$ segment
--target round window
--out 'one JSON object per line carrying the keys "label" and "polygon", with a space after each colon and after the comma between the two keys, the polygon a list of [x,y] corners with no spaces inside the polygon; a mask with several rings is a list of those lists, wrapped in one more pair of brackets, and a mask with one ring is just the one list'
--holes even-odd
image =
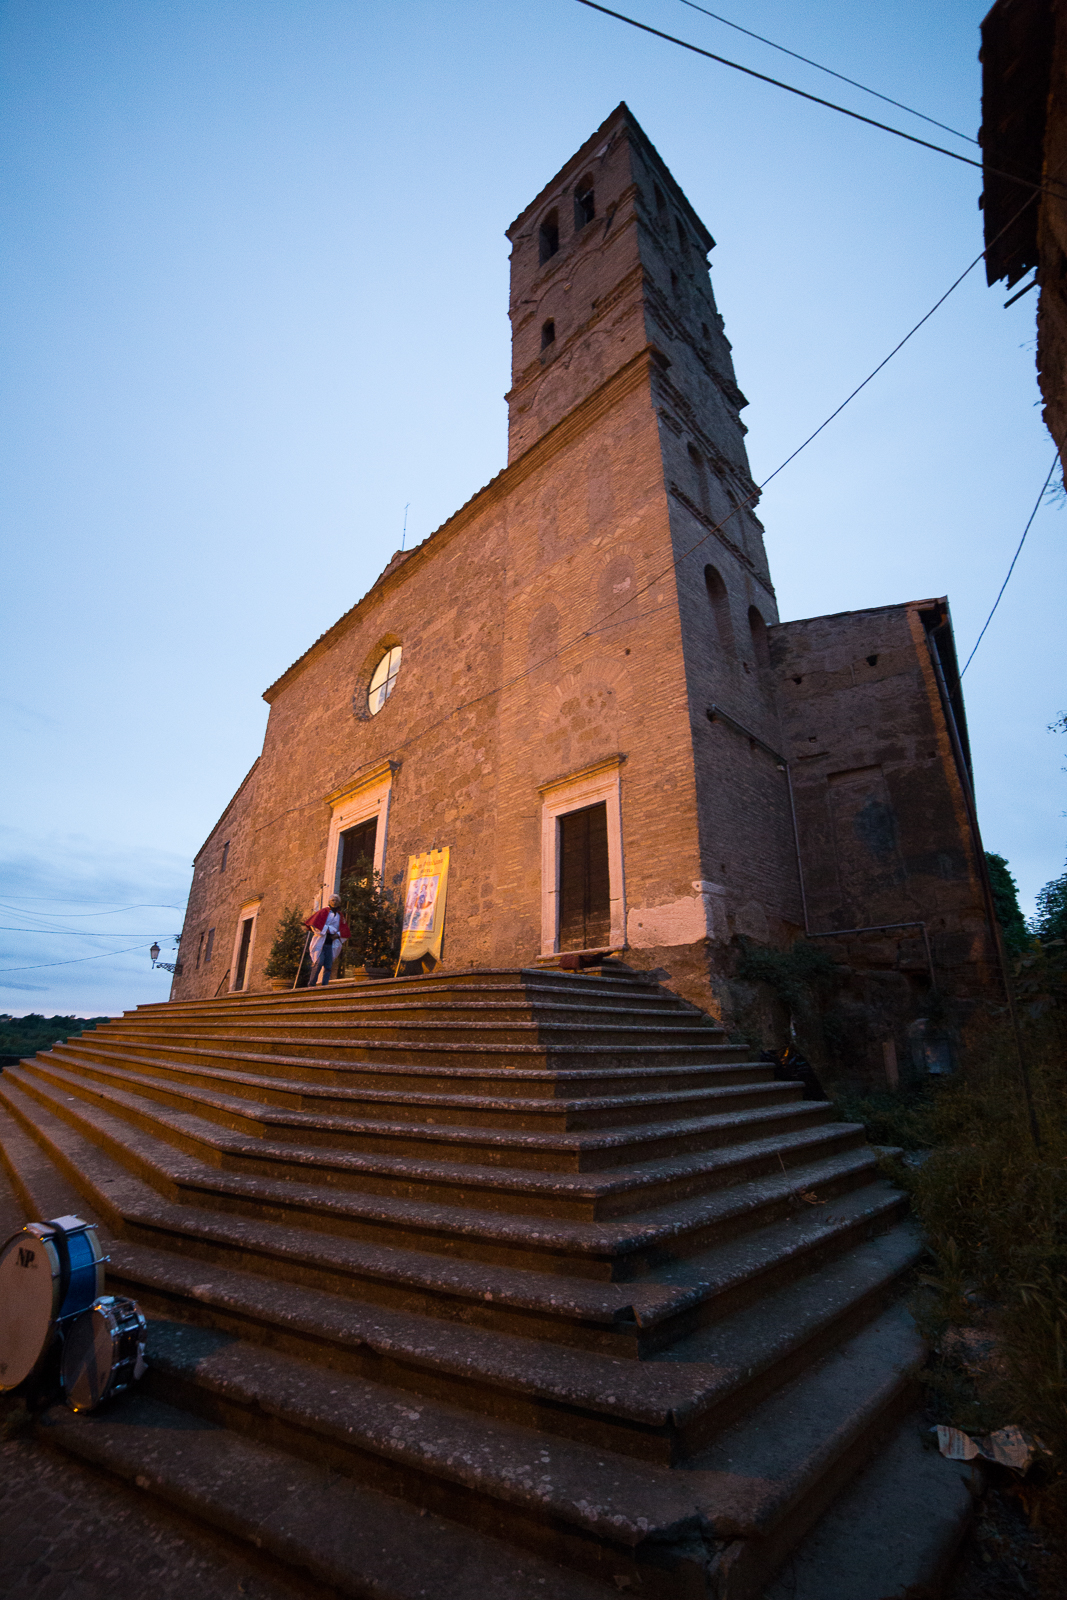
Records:
{"label": "round window", "polygon": [[375,715],[383,708],[393,689],[399,672],[402,648],[398,645],[387,651],[378,662],[370,681],[368,693],[368,708],[371,715]]}

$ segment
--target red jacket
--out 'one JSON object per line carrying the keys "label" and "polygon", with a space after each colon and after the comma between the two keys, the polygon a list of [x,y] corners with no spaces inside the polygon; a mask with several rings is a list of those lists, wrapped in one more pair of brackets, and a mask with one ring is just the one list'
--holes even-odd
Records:
{"label": "red jacket", "polygon": [[[329,912],[329,907],[325,907],[304,921],[304,926],[315,932],[321,932],[325,925]],[[350,929],[343,916],[339,914],[339,935],[342,940],[350,939]]]}

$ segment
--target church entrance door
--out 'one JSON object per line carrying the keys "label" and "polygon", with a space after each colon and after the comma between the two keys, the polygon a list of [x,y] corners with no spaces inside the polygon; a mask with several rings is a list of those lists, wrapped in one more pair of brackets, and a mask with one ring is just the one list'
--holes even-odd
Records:
{"label": "church entrance door", "polygon": [[338,890],[348,875],[353,872],[360,861],[374,862],[377,831],[377,817],[371,818],[341,833],[336,884]]}
{"label": "church entrance door", "polygon": [[559,908],[559,946],[560,950],[603,949],[610,944],[610,897],[609,862],[606,803],[600,803],[559,816]]}
{"label": "church entrance door", "polygon": [[233,988],[240,991],[244,988],[254,920],[249,918],[243,921],[241,932],[235,982]]}

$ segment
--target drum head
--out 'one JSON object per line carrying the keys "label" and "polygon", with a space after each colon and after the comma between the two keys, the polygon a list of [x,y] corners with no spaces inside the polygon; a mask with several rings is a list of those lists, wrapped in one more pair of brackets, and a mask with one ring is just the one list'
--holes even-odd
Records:
{"label": "drum head", "polygon": [[54,1302],[58,1277],[58,1261],[53,1246],[35,1234],[24,1231],[11,1238],[0,1253],[0,1393],[13,1388],[32,1372],[48,1344],[54,1315]]}
{"label": "drum head", "polygon": [[76,1411],[92,1410],[106,1398],[112,1381],[114,1354],[111,1321],[106,1312],[95,1306],[72,1324],[66,1336],[62,1365],[62,1379],[67,1404]]}

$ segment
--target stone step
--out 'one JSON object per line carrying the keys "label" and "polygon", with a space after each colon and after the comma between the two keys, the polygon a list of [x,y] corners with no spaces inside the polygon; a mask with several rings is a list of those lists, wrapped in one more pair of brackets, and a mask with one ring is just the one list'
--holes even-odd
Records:
{"label": "stone step", "polygon": [[[802,1102],[703,1119],[700,1150],[586,1172],[479,1165],[466,1162],[339,1150],[321,1145],[301,1147],[225,1131],[192,1115],[163,1109],[131,1093],[84,1082],[71,1072],[30,1063],[8,1071],[9,1088],[21,1089],[98,1142],[104,1141],[133,1170],[160,1169],[157,1185],[164,1192],[174,1180],[163,1149],[180,1150],[206,1169],[195,1188],[217,1185],[216,1174],[236,1174],[233,1193],[250,1181],[253,1206],[263,1202],[266,1181],[273,1195],[304,1211],[313,1187],[394,1198],[405,1202],[408,1224],[421,1226],[408,1201],[435,1207],[434,1231],[442,1208],[455,1207],[541,1219],[556,1218],[590,1222],[651,1212],[723,1187],[724,1173],[716,1157],[720,1149],[764,1142],[774,1135],[823,1128],[845,1146],[858,1144],[863,1131],[850,1124],[830,1124],[826,1106]],[[871,1171],[874,1156],[866,1146],[857,1159]],[[552,1238],[541,1220],[533,1224],[541,1240]]]}
{"label": "stone step", "polygon": [[[240,1434],[284,1447],[288,1452],[477,1528],[503,1530],[513,1542],[586,1570],[603,1573],[603,1550],[629,1554],[643,1586],[669,1596],[704,1567],[705,1551],[694,1564],[693,1534],[721,1542],[726,1529],[733,1531],[749,1475],[742,1460],[731,1471],[669,1470],[570,1440],[551,1437],[513,1422],[478,1416],[438,1401],[398,1394],[388,1386],[311,1366],[307,1362],[179,1323],[153,1324],[150,1330],[148,1393]],[[883,1326],[873,1388],[848,1415],[837,1405],[823,1438],[781,1436],[779,1463],[796,1499],[812,1492],[843,1455],[848,1468],[878,1436],[877,1425],[898,1415],[912,1388],[900,1345]],[[816,1392],[829,1400],[831,1372],[816,1373]],[[857,1356],[847,1349],[829,1367],[847,1370]]]}
{"label": "stone step", "polygon": [[683,1026],[725,1035],[724,1026],[706,1015],[664,996],[629,995],[611,998],[564,995],[537,996],[524,991],[493,991],[493,997],[442,998],[393,995],[367,998],[353,993],[335,994],[331,988],[303,1001],[299,990],[289,997],[251,995],[237,1008],[216,1003],[191,1004],[156,1016],[133,1011],[99,1026],[110,1028],[131,1027],[161,1029],[210,1026],[267,1025],[283,1027],[290,1021],[301,1026],[352,1020],[361,1024],[373,1020],[464,1026],[479,1023],[583,1023],[589,1025]]}
{"label": "stone step", "polygon": [[[133,1066],[139,1059],[238,1071],[319,1085],[342,1086],[349,1092],[388,1091],[459,1094],[498,1099],[573,1100],[677,1091],[751,1081],[755,1073],[765,1082],[774,1077],[768,1064],[743,1061],[712,1061],[694,1066],[663,1064],[612,1069],[594,1065],[566,1069],[512,1065],[501,1071],[485,1065],[478,1054],[459,1052],[444,1064],[426,1063],[413,1065],[351,1062],[339,1059],[336,1053],[286,1056],[283,1052],[244,1051],[194,1043],[181,1045],[161,1040],[150,1043],[123,1042],[120,1053]],[[91,1052],[96,1048],[95,1038],[84,1047]]]}
{"label": "stone step", "polygon": [[57,1047],[36,1057],[80,1070],[90,1064],[133,1072],[144,1082],[157,1081],[202,1089],[255,1102],[257,1106],[317,1114],[362,1117],[379,1115],[384,1122],[402,1120],[483,1128],[517,1128],[534,1132],[566,1132],[660,1121],[667,1112],[695,1116],[722,1102],[724,1091],[780,1088],[771,1066],[760,1062],[708,1069],[712,1081],[703,1087],[563,1099],[428,1093],[406,1090],[354,1090],[349,1091],[298,1079],[273,1078],[231,1067],[196,1066],[99,1044],[88,1035]]}
{"label": "stone step", "polygon": [[436,973],[369,981],[352,980],[335,982],[325,988],[229,993],[209,999],[156,1002],[141,1004],[125,1015],[163,1015],[276,1003],[378,1003],[384,999],[441,1001],[528,995],[591,1004],[601,1000],[640,1004],[643,1000],[697,1011],[672,991],[659,986],[645,974],[566,973],[538,968],[498,970],[482,969],[471,972]]}
{"label": "stone step", "polygon": [[745,1047],[702,1039],[699,1030],[678,1030],[671,1037],[652,1029],[648,1041],[639,1042],[633,1029],[615,1043],[605,1030],[595,1030],[598,1042],[582,1042],[581,1031],[563,1027],[557,1030],[535,1029],[531,1042],[494,1041],[488,1033],[476,1039],[457,1038],[458,1030],[444,1029],[432,1040],[425,1029],[420,1036],[404,1040],[397,1029],[368,1026],[367,1037],[359,1039],[351,1026],[338,1024],[335,1036],[322,1027],[307,1030],[309,1037],[299,1037],[292,1028],[283,1035],[265,1027],[259,1034],[245,1027],[214,1031],[205,1028],[188,1033],[125,1029],[108,1033],[108,1042],[153,1050],[182,1047],[204,1051],[220,1045],[247,1054],[278,1055],[380,1066],[447,1068],[456,1065],[494,1075],[520,1069],[565,1073],[584,1070],[605,1073],[654,1067],[695,1067],[744,1061]]}
{"label": "stone step", "polygon": [[123,1067],[86,1059],[73,1047],[41,1054],[21,1064],[25,1072],[87,1094],[93,1085],[106,1095],[117,1090],[113,1103],[133,1107],[138,1098],[253,1138],[334,1149],[557,1171],[591,1172],[719,1146],[737,1114],[797,1105],[804,1086],[772,1081],[711,1090],[679,1106],[665,1097],[658,1103],[659,1121],[648,1106],[644,1123],[577,1131],[530,1132],[519,1124],[508,1129],[487,1129],[452,1123],[445,1125],[282,1110],[186,1084],[169,1083]]}
{"label": "stone step", "polygon": [[[287,1014],[277,1018],[242,1013],[235,1019],[197,1019],[195,1037],[208,1040],[237,1038],[252,1042],[264,1038],[284,1043],[332,1047],[338,1042],[358,1045],[368,1038],[379,1044],[387,1042],[434,1045],[443,1042],[477,1050],[494,1049],[500,1045],[533,1045],[554,1051],[572,1044],[607,1052],[618,1046],[659,1044],[719,1047],[726,1042],[725,1030],[674,1013],[664,1020],[629,1020],[614,1012],[592,1021],[574,1017],[461,1020],[451,1016],[434,1020],[406,1019],[383,1011],[355,1016],[346,1014],[300,1018]],[[151,1027],[132,1020],[107,1025],[108,1037],[120,1039],[187,1038],[189,1026]]]}
{"label": "stone step", "polygon": [[[193,1323],[304,1358],[333,1370],[354,1372],[394,1387],[665,1464],[693,1453],[737,1406],[758,1401],[804,1360],[820,1359],[877,1309],[918,1252],[912,1231],[900,1229],[852,1249],[828,1278],[789,1285],[765,1302],[743,1309],[716,1326],[711,1359],[636,1363],[453,1324],[447,1326],[404,1311],[359,1305],[338,1296],[204,1263],[114,1238],[109,1241],[109,1284],[161,1318]],[[8,1128],[5,1135],[20,1166],[27,1171],[27,1211],[35,1216],[62,1214],[82,1205],[79,1197],[43,1159],[24,1133]]]}
{"label": "stone step", "polygon": [[[763,1600],[883,1600],[887,1596],[940,1596],[973,1514],[970,1465],[950,1462],[924,1445],[925,1419],[919,1411],[911,1413],[858,1476],[843,1483],[840,1497],[789,1555],[788,1563],[762,1592]],[[720,1565],[720,1591],[724,1600],[750,1600],[760,1579],[759,1547],[738,1543]]]}
{"label": "stone step", "polygon": [[[393,1600],[464,1600],[514,1600],[517,1592],[559,1600],[600,1600],[619,1591],[606,1573],[604,1583],[499,1541],[274,1448],[138,1393],[101,1413],[75,1415],[62,1406],[45,1414],[36,1437],[125,1485],[136,1504],[158,1502],[275,1562],[278,1574],[292,1574],[300,1582],[298,1592]],[[632,1565],[619,1562],[620,1577]]]}
{"label": "stone step", "polygon": [[[541,1223],[532,1228],[526,1218],[413,1207],[402,1202],[338,1197],[309,1187],[301,1210],[285,1192],[272,1197],[271,1186],[214,1176],[179,1153],[162,1157],[153,1176],[171,1178],[171,1192],[164,1195],[117,1165],[109,1155],[0,1080],[4,1102],[115,1231],[136,1242],[274,1276],[278,1279],[429,1315],[631,1357],[655,1350],[785,1284],[893,1225],[905,1206],[900,1193],[881,1181],[850,1189],[823,1206],[790,1209],[788,1192],[767,1180],[750,1202],[787,1210],[787,1217],[735,1235],[728,1231],[746,1220],[733,1190],[701,1203],[698,1213],[625,1230],[618,1224]],[[569,1264],[606,1275],[642,1253],[668,1260],[634,1280],[555,1273],[551,1269],[567,1249]],[[724,1230],[726,1239],[672,1260],[668,1251]]]}

